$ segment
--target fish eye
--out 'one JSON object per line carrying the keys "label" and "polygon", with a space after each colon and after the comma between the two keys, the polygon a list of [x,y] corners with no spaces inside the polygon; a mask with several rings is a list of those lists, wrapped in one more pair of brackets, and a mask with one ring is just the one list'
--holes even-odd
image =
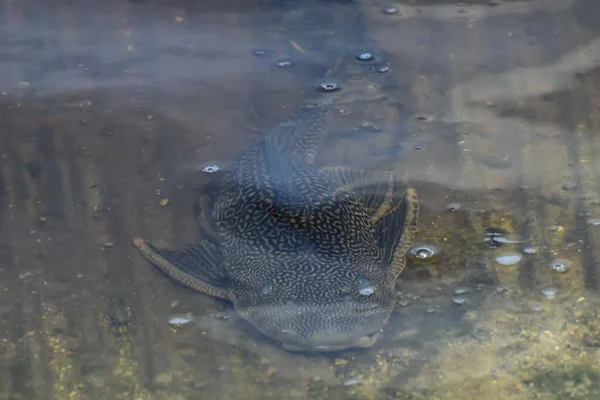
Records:
{"label": "fish eye", "polygon": [[375,289],[373,286],[369,285],[366,286],[361,286],[359,289],[359,294],[362,296],[369,296],[375,293]]}
{"label": "fish eye", "polygon": [[359,294],[366,297],[370,296],[375,293],[375,289],[374,287],[369,280],[363,277],[359,277],[358,279],[359,285]]}

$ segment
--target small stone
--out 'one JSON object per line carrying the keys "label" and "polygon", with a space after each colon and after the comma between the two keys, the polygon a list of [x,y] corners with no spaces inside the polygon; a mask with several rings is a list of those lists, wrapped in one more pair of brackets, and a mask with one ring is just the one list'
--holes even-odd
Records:
{"label": "small stone", "polygon": [[104,248],[102,249],[107,249],[112,247],[114,246],[114,242],[108,241],[104,243],[103,243],[102,247]]}
{"label": "small stone", "polygon": [[154,116],[153,114],[149,114],[146,116],[146,120],[150,121],[151,120],[155,117]]}
{"label": "small stone", "polygon": [[166,207],[170,202],[170,199],[168,198],[164,198],[159,201],[159,205],[162,207]]}

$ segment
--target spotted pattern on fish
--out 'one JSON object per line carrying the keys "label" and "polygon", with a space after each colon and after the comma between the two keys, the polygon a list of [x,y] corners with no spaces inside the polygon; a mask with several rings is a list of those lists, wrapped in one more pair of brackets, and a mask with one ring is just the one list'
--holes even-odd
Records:
{"label": "spotted pattern on fish", "polygon": [[316,168],[313,164],[316,152],[327,130],[331,106],[304,108],[292,119],[276,128],[240,155],[220,178],[213,207],[207,215],[216,224],[218,243],[215,247],[200,240],[185,252],[160,249],[138,239],[134,244],[146,258],[175,279],[207,294],[229,299],[238,313],[262,332],[291,350],[327,351],[351,347],[366,347],[373,344],[381,327],[387,322],[395,303],[395,280],[406,264],[405,252],[414,239],[418,216],[418,203],[414,189],[401,187],[390,174],[366,172],[341,168]]}

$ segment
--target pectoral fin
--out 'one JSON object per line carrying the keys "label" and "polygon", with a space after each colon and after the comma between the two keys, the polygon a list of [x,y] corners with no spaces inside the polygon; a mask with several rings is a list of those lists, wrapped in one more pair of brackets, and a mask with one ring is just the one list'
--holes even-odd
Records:
{"label": "pectoral fin", "polygon": [[379,219],[375,226],[376,235],[383,250],[384,265],[388,265],[388,272],[390,277],[395,280],[400,274],[406,266],[406,253],[409,247],[414,243],[417,230],[419,208],[417,195],[415,189],[409,188],[400,196],[394,196],[392,199],[392,204],[388,211]]}
{"label": "pectoral fin", "polygon": [[218,298],[229,300],[228,283],[228,277],[220,267],[220,256],[217,246],[207,241],[202,241],[188,245],[181,250],[160,249],[139,238],[135,238],[132,243],[142,255],[146,259],[173,279],[199,292]]}
{"label": "pectoral fin", "polygon": [[329,179],[339,186],[349,189],[359,197],[374,221],[375,222],[389,209],[386,205],[390,196],[390,192],[393,188],[393,178],[392,174],[386,173],[373,173],[360,169],[351,169],[343,167],[325,167],[320,170],[327,175]]}

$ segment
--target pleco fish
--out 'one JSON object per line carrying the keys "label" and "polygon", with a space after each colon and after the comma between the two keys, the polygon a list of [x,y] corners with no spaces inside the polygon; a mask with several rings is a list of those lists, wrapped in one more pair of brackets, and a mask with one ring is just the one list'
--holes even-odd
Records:
{"label": "pleco fish", "polygon": [[216,232],[178,251],[158,248],[139,238],[132,241],[144,257],[174,279],[202,293],[231,301],[236,311],[261,332],[281,344],[286,350],[316,352],[369,347],[375,343],[396,304],[395,281],[405,267],[407,250],[414,241],[418,216],[418,203],[415,189],[401,187],[389,173],[372,173],[339,167],[315,168],[313,161],[326,129],[327,116],[332,106],[306,106],[288,122],[277,127],[248,149],[224,171],[218,182],[215,196],[208,206],[204,204],[198,218],[201,227],[212,226]]}

